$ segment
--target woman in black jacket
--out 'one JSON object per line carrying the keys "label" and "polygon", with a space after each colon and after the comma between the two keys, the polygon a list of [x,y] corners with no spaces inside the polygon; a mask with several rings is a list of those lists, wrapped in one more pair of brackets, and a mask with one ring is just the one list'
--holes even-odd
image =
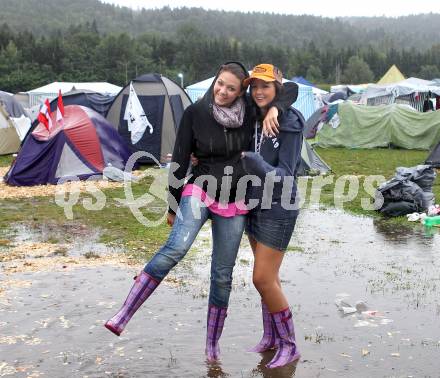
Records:
{"label": "woman in black jacket", "polygon": [[[167,221],[173,227],[166,243],[153,257],[138,276],[121,310],[104,325],[118,336],[139,307],[151,294],[167,274],[186,254],[204,223],[211,218],[213,243],[211,270],[211,280],[207,321],[206,355],[209,361],[215,361],[219,356],[218,341],[221,335],[226,316],[232,280],[232,273],[245,224],[245,215],[247,211],[243,204],[244,200],[237,191],[239,179],[245,174],[241,162],[241,151],[247,149],[252,137],[252,104],[244,95],[246,89],[243,85],[244,80],[249,76],[247,71],[240,63],[230,62],[221,66],[210,88],[201,100],[191,105],[185,110],[177,133],[170,170],[169,183],[169,211]],[[286,93],[284,107],[286,109],[295,99],[297,90],[293,89],[290,93]],[[192,168],[191,174],[187,177],[189,162],[192,153],[199,159],[198,165]],[[277,120],[278,110],[275,106],[271,110],[272,122]]]}

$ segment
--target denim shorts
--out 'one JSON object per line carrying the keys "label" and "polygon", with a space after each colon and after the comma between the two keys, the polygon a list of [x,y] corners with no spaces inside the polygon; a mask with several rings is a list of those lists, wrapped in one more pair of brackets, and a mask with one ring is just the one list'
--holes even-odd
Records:
{"label": "denim shorts", "polygon": [[263,213],[259,212],[251,213],[247,217],[245,230],[246,234],[261,243],[271,248],[284,252],[287,248],[294,230],[298,214],[297,212],[292,213],[292,217],[283,219],[274,219],[267,216]]}

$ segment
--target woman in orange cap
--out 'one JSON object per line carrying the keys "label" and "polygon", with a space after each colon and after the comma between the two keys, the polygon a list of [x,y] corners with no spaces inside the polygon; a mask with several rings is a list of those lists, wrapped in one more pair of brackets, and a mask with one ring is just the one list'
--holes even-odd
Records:
{"label": "woman in orange cap", "polygon": [[[302,134],[304,120],[300,112],[291,107],[278,118],[280,127],[278,136],[272,137],[265,137],[262,132],[261,121],[282,89],[282,75],[279,69],[269,63],[255,66],[250,76],[245,82],[250,84],[251,98],[258,109],[257,122],[255,123],[253,152],[242,152],[242,161],[245,171],[249,174],[255,175],[262,181],[261,185],[248,187],[248,199],[258,199],[258,205],[248,213],[246,230],[254,255],[253,283],[261,296],[264,330],[262,340],[250,351],[261,352],[276,348],[277,352],[272,360],[267,364],[268,368],[280,367],[299,359],[300,355],[297,349],[292,317],[288,302],[282,290],[279,275],[279,270],[288,244],[292,235],[298,214],[298,209],[292,209],[296,196],[296,187],[295,176],[301,160]],[[267,195],[265,189],[269,179],[272,183],[273,191]]]}

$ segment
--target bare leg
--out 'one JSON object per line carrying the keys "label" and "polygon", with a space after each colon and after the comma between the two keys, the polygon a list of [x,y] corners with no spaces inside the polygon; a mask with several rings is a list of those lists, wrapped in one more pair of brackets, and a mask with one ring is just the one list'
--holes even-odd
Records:
{"label": "bare leg", "polygon": [[284,253],[264,245],[261,243],[256,243],[256,247],[254,253],[254,260],[253,281],[256,288],[259,292],[264,302],[271,313],[280,311],[286,309],[289,305],[282,291],[279,276],[279,271],[284,255]]}
{"label": "bare leg", "polygon": [[[261,304],[263,327],[263,334],[261,340],[252,348],[247,350],[250,352],[254,352],[261,353],[265,351],[278,348],[279,344],[279,340],[276,335],[275,327],[272,321],[271,315],[267,306],[261,297]],[[254,254],[254,256],[257,246],[257,241],[250,236],[248,236],[249,241]]]}

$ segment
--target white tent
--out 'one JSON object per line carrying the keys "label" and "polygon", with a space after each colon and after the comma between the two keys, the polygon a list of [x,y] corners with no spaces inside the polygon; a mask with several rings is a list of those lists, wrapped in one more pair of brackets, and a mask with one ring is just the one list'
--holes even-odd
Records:
{"label": "white tent", "polygon": [[62,94],[74,90],[86,90],[108,95],[115,95],[119,93],[122,88],[116,85],[105,82],[54,82],[47,85],[25,92],[23,92],[29,96],[29,107],[41,104],[47,97],[50,101],[57,96],[60,89]]}
{"label": "white tent", "polygon": [[423,102],[429,97],[429,93],[440,96],[440,84],[434,81],[429,81],[412,77],[395,83],[381,85],[371,84],[362,95],[361,103],[369,105],[377,105],[397,103],[407,104],[420,111],[423,109]]}
{"label": "white tent", "polygon": [[388,96],[399,97],[409,95],[416,92],[430,92],[440,96],[440,84],[433,81],[429,81],[412,77],[405,80],[395,83],[384,85],[379,85],[373,84],[368,86],[367,90],[363,93],[363,97],[368,99],[377,97]]}

